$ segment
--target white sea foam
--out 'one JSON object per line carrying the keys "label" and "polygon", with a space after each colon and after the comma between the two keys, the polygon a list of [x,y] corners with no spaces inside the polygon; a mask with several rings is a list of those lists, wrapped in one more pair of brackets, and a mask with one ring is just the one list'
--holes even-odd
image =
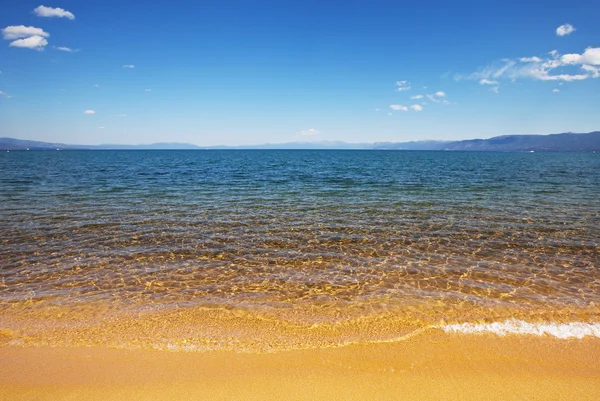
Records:
{"label": "white sea foam", "polygon": [[574,338],[581,339],[587,336],[591,336],[600,338],[600,323],[573,322],[567,323],[529,323],[521,320],[511,319],[503,322],[485,323],[474,323],[452,324],[439,327],[447,333],[463,333],[474,334],[493,333],[500,336],[512,334],[526,334],[542,336],[546,334],[557,338],[564,339]]}

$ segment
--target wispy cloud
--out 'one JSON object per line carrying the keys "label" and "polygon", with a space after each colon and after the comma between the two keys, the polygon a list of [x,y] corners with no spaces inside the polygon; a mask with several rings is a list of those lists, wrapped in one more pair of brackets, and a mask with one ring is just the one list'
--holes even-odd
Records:
{"label": "wispy cloud", "polygon": [[403,105],[395,104],[393,104],[389,106],[390,108],[391,109],[395,111],[408,111],[408,107],[407,107]]}
{"label": "wispy cloud", "polygon": [[423,110],[423,107],[420,105],[417,104],[410,106],[411,109],[415,111],[419,112]]}
{"label": "wispy cloud", "polygon": [[490,90],[495,93],[498,94],[499,92],[499,87],[492,87]]}
{"label": "wispy cloud", "polygon": [[404,91],[409,90],[411,89],[411,85],[410,82],[403,80],[405,81],[397,81],[396,84],[396,90],[399,91]]}
{"label": "wispy cloud", "polygon": [[416,96],[411,96],[410,99],[419,100],[417,99],[422,99],[425,97],[422,95],[414,95]]}
{"label": "wispy cloud", "polygon": [[123,65],[123,68],[133,69],[136,67],[133,65]]}
{"label": "wispy cloud", "polygon": [[16,40],[10,43],[9,47],[27,48],[32,49],[38,51],[42,51],[48,43],[46,39],[40,36],[32,36],[27,38],[21,39]]}
{"label": "wispy cloud", "polygon": [[487,78],[484,78],[479,81],[479,84],[484,85],[497,85],[498,83],[498,81],[486,79]]}
{"label": "wispy cloud", "polygon": [[585,71],[586,71],[591,74],[592,78],[599,78],[600,76],[600,67],[596,67],[589,65],[585,64],[580,68],[582,69]]}
{"label": "wispy cloud", "polygon": [[561,92],[560,91],[559,89],[553,89],[552,92],[557,93]]}
{"label": "wispy cloud", "polygon": [[543,61],[542,59],[536,56],[532,56],[534,57],[523,57],[518,60],[525,63],[531,62],[535,62],[538,63]]}
{"label": "wispy cloud", "polygon": [[[501,79],[517,80],[520,79],[530,79],[546,81],[577,81],[599,77],[595,66],[600,64],[600,48],[589,47],[581,54],[566,54],[561,56],[556,50],[549,52],[549,57],[543,59],[536,56],[517,59],[503,59],[498,63],[485,67],[474,73],[464,76],[458,75],[454,77],[458,80],[467,79],[477,80],[481,83],[496,82]],[[578,71],[565,71],[565,69],[571,68],[580,66]]]}
{"label": "wispy cloud", "polygon": [[438,91],[437,93],[425,95],[431,101],[435,103],[441,103],[439,102],[450,103],[448,102],[442,98],[446,97],[446,93],[442,91]]}
{"label": "wispy cloud", "polygon": [[35,36],[45,37],[46,38],[51,35],[42,29],[31,26],[18,25],[20,26],[8,26],[2,30],[3,38],[6,40],[11,40],[30,37]]}
{"label": "wispy cloud", "polygon": [[320,133],[321,132],[316,129],[312,128],[309,129],[300,131],[299,134],[305,136],[310,136],[319,135]]}
{"label": "wispy cloud", "polygon": [[62,46],[58,46],[60,47],[55,47],[56,50],[67,52],[74,52],[77,50],[74,50],[68,47]]}
{"label": "wispy cloud", "polygon": [[575,31],[576,29],[571,25],[567,23],[560,26],[556,29],[556,34],[559,36],[563,36],[568,35]]}
{"label": "wispy cloud", "polygon": [[88,115],[92,115],[96,114],[96,111],[94,110],[86,110],[82,113]]}
{"label": "wispy cloud", "polygon": [[147,92],[151,92],[153,90],[151,89],[146,89],[143,91]]}

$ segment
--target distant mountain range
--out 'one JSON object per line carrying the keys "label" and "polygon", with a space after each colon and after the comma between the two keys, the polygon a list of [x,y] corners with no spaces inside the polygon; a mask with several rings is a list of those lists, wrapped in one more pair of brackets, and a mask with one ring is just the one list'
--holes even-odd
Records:
{"label": "distant mountain range", "polygon": [[145,145],[112,145],[108,144],[104,145],[79,145],[23,140],[11,138],[0,137],[0,150],[153,150],[151,149],[163,150],[204,149],[193,144],[179,143],[170,143],[164,142]]}
{"label": "distant mountain range", "polygon": [[453,141],[423,141],[401,142],[352,143],[327,141],[315,142],[293,142],[277,144],[268,144],[245,146],[223,146],[201,147],[196,145],[183,143],[168,143],[164,142],[145,145],[74,145],[24,140],[9,138],[0,138],[0,150],[145,150],[234,149],[346,149],[399,150],[435,150],[458,151],[554,151],[583,152],[600,151],[600,131],[586,133],[568,133],[545,135],[512,135],[500,136],[487,139],[480,139]]}

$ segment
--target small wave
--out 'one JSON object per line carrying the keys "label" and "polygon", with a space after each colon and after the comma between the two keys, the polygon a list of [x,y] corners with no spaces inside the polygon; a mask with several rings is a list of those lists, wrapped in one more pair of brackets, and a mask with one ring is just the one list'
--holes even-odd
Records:
{"label": "small wave", "polygon": [[581,339],[587,336],[591,336],[600,338],[600,323],[575,322],[565,323],[531,323],[520,320],[513,319],[502,322],[486,323],[467,323],[446,325],[438,327],[447,333],[455,333],[476,334],[493,333],[500,336],[512,334],[526,334],[542,336],[546,334],[561,339],[567,339],[574,338]]}

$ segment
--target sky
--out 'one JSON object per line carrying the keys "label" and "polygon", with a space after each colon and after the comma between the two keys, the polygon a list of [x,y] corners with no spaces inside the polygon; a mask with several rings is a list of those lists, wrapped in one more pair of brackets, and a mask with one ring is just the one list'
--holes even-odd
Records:
{"label": "sky", "polygon": [[507,0],[499,2],[463,1],[258,1],[152,1],[142,2],[65,0],[5,1],[0,8],[0,136],[72,144],[144,144],[156,142],[184,142],[205,146],[317,141],[382,142],[484,138],[500,135],[600,131],[600,2],[588,0],[529,2]]}

